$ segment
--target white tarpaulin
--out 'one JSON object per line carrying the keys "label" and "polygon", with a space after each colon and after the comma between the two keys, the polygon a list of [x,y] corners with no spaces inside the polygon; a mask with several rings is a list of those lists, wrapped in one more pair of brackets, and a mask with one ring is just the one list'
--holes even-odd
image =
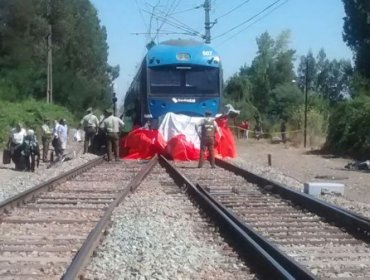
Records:
{"label": "white tarpaulin", "polygon": [[189,117],[189,116],[172,113],[167,113],[162,120],[158,130],[161,134],[166,142],[175,137],[181,134],[185,136],[187,142],[192,143],[196,149],[200,149],[200,139],[197,131],[195,126],[199,125],[203,118],[201,117]]}

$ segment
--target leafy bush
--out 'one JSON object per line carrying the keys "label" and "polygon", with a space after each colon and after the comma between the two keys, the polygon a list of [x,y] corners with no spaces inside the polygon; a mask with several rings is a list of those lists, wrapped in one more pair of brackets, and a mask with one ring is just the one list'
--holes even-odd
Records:
{"label": "leafy bush", "polygon": [[[309,108],[307,112],[307,143],[312,146],[317,146],[322,144],[323,139],[325,139],[327,130],[328,123],[326,118],[325,118],[324,114],[313,108]],[[290,128],[290,130],[295,131],[299,130],[299,132],[296,132],[288,137],[297,145],[301,145],[303,141],[304,129],[304,105],[302,105],[292,112],[291,117],[288,121],[288,126],[287,132]]]}
{"label": "leafy bush", "polygon": [[19,103],[0,102],[0,146],[4,146],[7,142],[10,130],[15,124],[19,122],[23,124],[27,128],[34,129],[39,137],[40,134],[41,126],[45,117],[46,117],[52,121],[55,120],[59,120],[60,118],[64,118],[67,120],[67,124],[72,126],[76,124],[76,121],[74,117],[68,110],[63,107],[56,105],[50,105],[43,102],[39,102],[34,100],[30,100]]}
{"label": "leafy bush", "polygon": [[370,155],[370,97],[363,96],[353,100],[340,104],[334,111],[330,119],[329,123],[328,138],[327,136],[326,148],[332,152],[351,155],[361,159],[369,159]]}

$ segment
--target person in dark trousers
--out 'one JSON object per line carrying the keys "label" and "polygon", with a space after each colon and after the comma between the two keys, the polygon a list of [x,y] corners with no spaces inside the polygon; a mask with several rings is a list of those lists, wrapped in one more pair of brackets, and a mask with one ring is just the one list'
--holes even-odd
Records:
{"label": "person in dark trousers", "polygon": [[198,168],[202,168],[202,167],[204,163],[204,154],[207,149],[208,149],[209,155],[209,159],[211,166],[211,168],[215,168],[215,159],[214,150],[215,140],[215,136],[217,129],[217,123],[216,123],[214,118],[211,117],[212,113],[208,111],[205,113],[205,117],[202,121],[200,125],[201,130],[200,139],[200,155],[199,159]]}
{"label": "person in dark trousers", "polygon": [[284,120],[281,123],[280,127],[281,137],[283,143],[286,143],[286,124]]}
{"label": "person in dark trousers", "polygon": [[261,140],[259,139],[261,138],[263,133],[262,130],[262,126],[260,121],[257,121],[255,128],[255,136],[257,140]]}
{"label": "person in dark trousers", "polygon": [[124,127],[124,122],[119,118],[113,115],[113,110],[111,109],[107,109],[106,111],[107,117],[104,119],[102,124],[103,128],[106,132],[106,139],[107,145],[106,143],[107,155],[107,160],[111,162],[111,151],[112,149],[114,154],[116,162],[117,161],[119,161],[119,148],[118,144],[119,140],[119,136],[120,128]]}
{"label": "person in dark trousers", "polygon": [[44,120],[44,122],[41,128],[42,128],[42,134],[41,138],[43,147],[42,160],[43,162],[47,162],[48,160],[48,155],[50,143],[52,136],[52,130],[49,125],[49,121],[46,117]]}
{"label": "person in dark trousers", "polygon": [[24,156],[25,160],[25,170],[34,172],[36,165],[38,168],[39,164],[40,158],[40,153],[39,146],[37,140],[37,138],[34,132],[34,130],[28,129],[27,134],[24,139],[22,146],[22,155]]}
{"label": "person in dark trousers", "polygon": [[7,148],[10,152],[12,161],[13,161],[15,165],[15,169],[23,171],[25,169],[25,165],[24,158],[22,155],[22,146],[24,139],[27,134],[26,130],[22,127],[22,124],[18,123],[15,128],[13,128],[7,144]]}
{"label": "person in dark trousers", "polygon": [[93,153],[95,152],[94,141],[95,136],[97,133],[99,125],[99,121],[97,117],[92,113],[92,109],[91,107],[86,110],[87,114],[82,119],[80,123],[80,127],[82,126],[85,132],[84,147],[84,154],[88,152],[92,152]]}

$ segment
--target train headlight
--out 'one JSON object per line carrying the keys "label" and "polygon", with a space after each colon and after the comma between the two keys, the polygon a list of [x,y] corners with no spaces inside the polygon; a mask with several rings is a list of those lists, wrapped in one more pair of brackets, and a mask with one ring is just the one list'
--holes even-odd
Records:
{"label": "train headlight", "polygon": [[177,53],[176,55],[176,59],[180,61],[189,61],[190,59],[190,54],[186,53]]}

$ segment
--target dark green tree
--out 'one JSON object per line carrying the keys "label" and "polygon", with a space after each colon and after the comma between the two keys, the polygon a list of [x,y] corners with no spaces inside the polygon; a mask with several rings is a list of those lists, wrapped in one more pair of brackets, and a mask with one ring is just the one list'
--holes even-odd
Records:
{"label": "dark green tree", "polygon": [[[15,101],[32,97],[43,100],[46,94],[47,42],[48,28],[49,22],[52,26],[53,50],[53,75],[54,101],[62,105],[68,106],[72,111],[77,112],[88,106],[105,107],[111,102],[113,80],[118,77],[119,67],[112,67],[107,64],[108,47],[106,41],[106,28],[100,24],[96,10],[89,0],[55,0],[51,1],[45,0],[0,0],[0,99]],[[48,1],[51,5],[50,14],[46,11]]]}
{"label": "dark green tree", "polygon": [[300,97],[300,91],[292,82],[295,76],[293,63],[295,51],[288,48],[289,38],[289,31],[284,31],[275,40],[266,32],[257,38],[258,51],[250,66],[245,65],[241,67],[239,73],[233,76],[227,83],[225,90],[225,99],[234,104],[236,108],[247,111],[246,117],[250,119],[257,115],[263,118],[279,118],[286,115],[289,106],[289,102],[296,102]]}
{"label": "dark green tree", "polygon": [[353,72],[351,62],[343,59],[339,60],[330,60],[326,58],[326,54],[324,50],[320,50],[316,57],[316,59],[310,50],[306,56],[302,56],[298,69],[298,85],[301,90],[305,91],[306,83],[310,94],[313,93],[320,95],[323,99],[329,102],[329,104],[333,105],[351,96],[350,85],[351,87],[351,80]]}
{"label": "dark green tree", "polygon": [[290,34],[289,31],[284,31],[275,40],[266,32],[257,38],[257,42],[258,50],[257,55],[252,62],[251,67],[244,66],[239,73],[248,77],[252,86],[251,89],[251,96],[250,100],[257,109],[259,113],[266,116],[272,112],[276,112],[276,110],[270,107],[274,107],[272,95],[272,90],[279,88],[280,85],[292,83],[295,76],[293,63],[295,51],[288,48],[289,38]]}
{"label": "dark green tree", "polygon": [[369,79],[370,79],[370,9],[370,1],[366,0],[343,0],[346,15],[344,18],[344,28],[343,37],[348,46],[353,50],[354,54],[356,70],[362,75]]}

